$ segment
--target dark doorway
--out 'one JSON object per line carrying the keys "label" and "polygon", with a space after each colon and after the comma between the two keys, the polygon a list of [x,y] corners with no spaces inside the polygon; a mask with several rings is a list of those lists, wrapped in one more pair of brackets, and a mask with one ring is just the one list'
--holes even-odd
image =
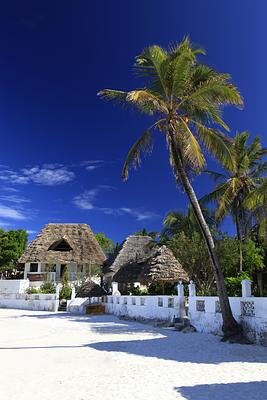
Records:
{"label": "dark doorway", "polygon": [[67,268],[67,265],[65,264],[61,264],[60,269],[60,277],[61,279],[64,273]]}

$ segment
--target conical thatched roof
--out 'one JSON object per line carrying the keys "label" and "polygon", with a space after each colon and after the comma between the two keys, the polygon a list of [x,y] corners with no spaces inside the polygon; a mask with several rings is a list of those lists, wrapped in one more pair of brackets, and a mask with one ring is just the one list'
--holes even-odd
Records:
{"label": "conical thatched roof", "polygon": [[103,296],[107,294],[106,291],[97,284],[91,280],[90,280],[86,282],[78,289],[76,296],[77,297],[85,298],[86,297],[99,297]]}
{"label": "conical thatched roof", "polygon": [[177,282],[180,280],[188,280],[189,278],[187,274],[174,256],[171,250],[165,246],[160,246],[153,241],[149,236],[130,236],[126,241],[114,262],[110,268],[115,272],[112,280],[121,283],[130,283],[139,282],[143,284],[154,282]]}
{"label": "conical thatched roof", "polygon": [[86,224],[58,224],[47,224],[30,244],[27,248],[18,262],[21,263],[32,262],[55,263],[60,263],[75,262],[81,264],[86,264],[84,263],[101,265],[105,261],[105,256],[90,227]]}
{"label": "conical thatched roof", "polygon": [[165,246],[157,247],[155,254],[146,262],[142,271],[139,278],[140,282],[144,282],[148,283],[153,282],[177,282],[180,280],[186,281],[189,280],[189,276],[184,270],[179,262],[175,257],[170,249]]}
{"label": "conical thatched roof", "polygon": [[115,273],[121,268],[127,264],[137,262],[141,262],[145,260],[150,256],[151,252],[151,247],[153,247],[153,239],[149,236],[131,235],[124,241],[115,259],[108,260],[105,262],[103,270],[104,274],[111,273]]}

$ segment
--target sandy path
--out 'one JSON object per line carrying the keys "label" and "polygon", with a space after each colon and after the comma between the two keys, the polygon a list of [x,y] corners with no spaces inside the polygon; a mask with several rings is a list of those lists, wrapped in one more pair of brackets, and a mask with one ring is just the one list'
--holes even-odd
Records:
{"label": "sandy path", "polygon": [[0,309],[0,358],[1,362],[0,383],[0,399],[11,400],[90,400],[114,399],[119,400],[164,400],[181,399],[200,400],[243,399],[250,400],[267,398],[267,347],[230,345],[220,342],[215,336],[195,333],[189,334],[178,333],[168,329],[155,329],[151,326],[118,320],[111,316],[92,317],[67,315],[63,313],[54,314],[50,313]]}

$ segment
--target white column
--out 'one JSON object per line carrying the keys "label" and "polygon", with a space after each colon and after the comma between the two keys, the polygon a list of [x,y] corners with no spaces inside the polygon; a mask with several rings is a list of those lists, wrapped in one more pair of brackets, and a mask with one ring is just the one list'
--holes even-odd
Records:
{"label": "white column", "polygon": [[244,279],[244,281],[243,279],[241,283],[242,285],[242,297],[250,297],[252,296],[251,291],[251,281],[250,281],[246,279]]}
{"label": "white column", "polygon": [[190,284],[188,286],[189,292],[189,296],[191,297],[195,297],[196,295],[196,289],[195,285],[192,280],[190,280]]}
{"label": "white column", "polygon": [[76,295],[75,290],[75,286],[73,285],[72,287],[71,300],[75,299],[75,293]]}
{"label": "white column", "polygon": [[118,289],[118,282],[112,282],[112,295],[120,295],[120,293]]}
{"label": "white column", "polygon": [[177,286],[177,292],[179,297],[184,297],[184,284],[183,286],[182,282],[181,280]]}
{"label": "white column", "polygon": [[62,285],[61,284],[57,284],[56,289],[56,298],[58,301],[59,297],[60,291],[62,287]]}
{"label": "white column", "polygon": [[38,267],[37,272],[40,273],[41,271],[41,264],[42,263],[38,262]]}

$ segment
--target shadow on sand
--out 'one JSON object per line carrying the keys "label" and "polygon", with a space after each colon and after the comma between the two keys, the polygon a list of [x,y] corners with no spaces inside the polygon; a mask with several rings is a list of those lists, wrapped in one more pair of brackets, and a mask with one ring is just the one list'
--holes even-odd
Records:
{"label": "shadow on sand", "polygon": [[224,400],[228,399],[237,400],[261,400],[266,399],[267,389],[267,381],[252,381],[254,382],[238,383],[219,384],[203,385],[198,385],[191,387],[182,387],[176,388],[177,392],[182,395],[184,399],[191,400]]}
{"label": "shadow on sand", "polygon": [[[149,357],[180,362],[212,364],[218,364],[226,362],[263,363],[267,363],[267,348],[253,345],[243,345],[222,343],[218,337],[212,335],[196,333],[186,334],[169,329],[163,328],[156,328],[150,325],[131,321],[120,320],[111,315],[93,316],[75,315],[67,313],[37,313],[31,314],[20,314],[19,318],[32,318],[44,320],[52,318],[56,320],[67,319],[70,324],[77,323],[84,323],[87,331],[98,333],[93,338],[91,344],[88,336],[88,342],[84,344],[79,344],[75,343],[75,334],[73,338],[73,344],[42,347],[39,348],[68,348],[85,347],[106,352],[118,352],[136,355],[143,357]],[[121,340],[114,341],[114,334],[120,336],[121,334]],[[17,347],[18,350],[39,347]],[[11,349],[5,346],[4,350]],[[113,336],[109,338],[108,335]]]}

